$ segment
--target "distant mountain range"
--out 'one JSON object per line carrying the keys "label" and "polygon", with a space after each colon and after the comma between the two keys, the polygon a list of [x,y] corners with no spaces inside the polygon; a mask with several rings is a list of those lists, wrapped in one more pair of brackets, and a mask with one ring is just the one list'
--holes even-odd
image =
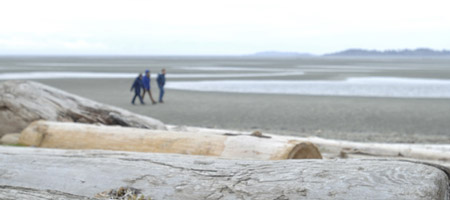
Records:
{"label": "distant mountain range", "polygon": [[383,56],[404,57],[414,57],[435,56],[450,56],[450,51],[445,50],[441,51],[425,48],[417,48],[419,49],[411,50],[407,49],[399,50],[391,50],[379,51],[375,50],[355,49],[350,49],[335,53],[327,54],[323,55],[326,56],[338,56],[347,57],[368,56]]}
{"label": "distant mountain range", "polygon": [[[437,57],[450,56],[450,50],[444,50],[440,51],[427,48],[419,48],[412,50],[408,49],[396,50],[390,50],[380,51],[376,50],[356,49],[349,49],[342,51],[334,53],[327,54],[321,55],[328,57],[379,57],[377,56],[384,57]],[[290,52],[270,51],[263,52],[259,52],[248,56],[265,57],[307,57],[318,56],[313,54],[305,53]]]}

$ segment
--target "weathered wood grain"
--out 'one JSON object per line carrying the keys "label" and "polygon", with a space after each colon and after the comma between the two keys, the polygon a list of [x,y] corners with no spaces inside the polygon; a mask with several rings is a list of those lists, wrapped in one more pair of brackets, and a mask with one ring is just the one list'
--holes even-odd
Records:
{"label": "weathered wood grain", "polygon": [[50,200],[48,199],[55,200],[83,200],[94,199],[77,195],[70,194],[52,190],[41,190],[30,188],[10,186],[4,185],[0,185],[0,199],[5,200]]}
{"label": "weathered wood grain", "polygon": [[142,190],[144,195],[153,199],[448,199],[448,190],[449,182],[446,174],[441,170],[431,166],[407,162],[387,160],[298,160],[264,161],[225,160],[208,157],[167,154],[124,152],[89,150],[63,150],[36,148],[8,147],[0,147],[0,185],[57,191],[87,197],[92,197],[98,193],[123,186],[128,186]]}
{"label": "weathered wood grain", "polygon": [[65,92],[61,90],[32,81],[4,81],[0,83],[0,137],[6,133],[10,133],[21,132],[30,123],[36,120],[42,119],[54,121],[64,121],[88,123],[95,123],[135,127],[153,129],[166,129],[165,125],[158,120],[148,117],[132,113],[126,110],[103,104]]}

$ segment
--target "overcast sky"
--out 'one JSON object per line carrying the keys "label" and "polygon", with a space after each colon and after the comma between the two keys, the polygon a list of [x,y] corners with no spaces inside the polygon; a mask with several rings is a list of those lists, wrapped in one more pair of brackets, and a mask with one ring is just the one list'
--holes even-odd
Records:
{"label": "overcast sky", "polygon": [[28,0],[1,0],[0,15],[0,54],[135,54],[158,55],[211,55],[250,54],[255,52],[272,50],[296,52],[307,52],[318,54],[333,52],[349,48],[383,49],[396,49],[426,47],[437,49],[450,49],[450,0],[379,0],[375,1],[353,0],[276,0],[272,1],[256,0],[178,0],[145,1],[129,0]]}

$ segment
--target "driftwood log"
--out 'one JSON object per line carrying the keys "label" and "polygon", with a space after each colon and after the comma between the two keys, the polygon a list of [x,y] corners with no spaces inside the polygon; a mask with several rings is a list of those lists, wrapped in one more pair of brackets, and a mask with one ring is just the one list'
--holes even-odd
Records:
{"label": "driftwood log", "polygon": [[308,142],[304,142],[297,140],[288,140],[281,138],[264,137],[261,135],[256,136],[246,135],[241,135],[193,133],[158,130],[153,130],[133,128],[113,126],[103,126],[74,123],[42,121],[36,121],[23,130],[20,137],[19,143],[25,145],[39,147],[73,149],[92,149],[115,150],[144,152],[173,153],[194,155],[217,156],[225,158],[257,159],[264,160],[297,159],[318,159],[322,158],[320,153],[314,145]]}
{"label": "driftwood log", "polygon": [[[320,138],[318,137],[299,137],[276,135],[268,133],[264,133],[268,137],[292,141],[294,140],[311,142],[317,147],[318,147],[323,157],[328,159],[341,158],[387,158],[408,159],[433,163],[450,167],[450,144],[419,144],[397,143],[384,143],[362,142],[358,142]],[[249,135],[252,133],[246,132],[241,132],[230,130],[180,126],[170,126],[169,124],[168,129],[190,133],[222,134],[225,132],[236,135]]]}
{"label": "driftwood log", "polygon": [[[16,147],[0,147],[0,191],[10,190],[26,195],[30,190],[32,195],[37,191],[46,195],[68,195],[72,197],[93,197],[100,193],[121,187],[131,187],[141,190],[144,195],[153,199],[316,199],[449,199],[448,192],[449,181],[447,175],[439,169],[431,166],[409,162],[371,159],[367,160],[295,160],[269,161],[243,160],[228,160],[209,157],[181,155],[91,150],[69,150]],[[5,194],[0,192],[0,199],[12,196],[10,191]]]}
{"label": "driftwood log", "polygon": [[61,90],[35,82],[29,81],[5,81],[0,83],[0,137],[6,133],[13,133],[22,131],[31,122],[41,119],[55,121],[63,121],[87,123],[95,123],[153,129],[166,129],[165,125],[158,120],[148,117],[132,113],[126,110],[103,104],[65,92]]}
{"label": "driftwood log", "polygon": [[308,138],[303,138],[303,140],[311,142],[315,144],[325,151],[330,152],[342,152],[346,154],[355,154],[371,156],[397,157],[412,158],[422,160],[430,160],[443,161],[450,162],[450,145],[430,144],[404,144],[382,143],[367,143],[347,141],[326,139],[314,137]]}

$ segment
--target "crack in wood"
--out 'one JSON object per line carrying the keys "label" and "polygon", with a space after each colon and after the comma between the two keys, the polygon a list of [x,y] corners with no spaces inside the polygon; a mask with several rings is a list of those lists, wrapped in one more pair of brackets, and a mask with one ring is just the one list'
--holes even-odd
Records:
{"label": "crack in wood", "polygon": [[190,170],[200,172],[217,172],[217,170],[200,169],[194,168],[189,168],[181,167],[169,164],[148,159],[140,159],[122,158],[117,158],[121,160],[132,161],[138,161],[149,162],[155,164],[172,168],[176,169],[185,170]]}
{"label": "crack in wood", "polygon": [[0,111],[6,111],[4,110],[8,111],[13,112],[7,105],[4,105],[0,106]]}

